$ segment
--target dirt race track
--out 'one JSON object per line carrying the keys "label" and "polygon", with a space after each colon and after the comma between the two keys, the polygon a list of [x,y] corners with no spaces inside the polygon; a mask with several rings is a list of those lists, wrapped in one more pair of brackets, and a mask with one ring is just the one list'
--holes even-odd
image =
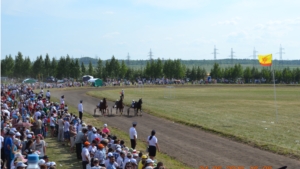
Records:
{"label": "dirt race track", "polygon": [[[121,117],[117,116],[107,117],[100,117],[102,121],[108,124],[108,126],[113,126],[128,133],[130,127],[133,121],[138,122],[137,128],[138,138],[145,141],[148,135],[149,136],[152,129],[156,129],[156,134],[161,151],[178,160],[194,168],[199,168],[199,166],[209,166],[210,169],[214,166],[222,166],[222,169],[226,169],[227,166],[244,166],[245,169],[249,169],[252,166],[259,166],[259,169],[263,168],[263,166],[272,166],[272,169],[276,169],[283,166],[288,166],[288,169],[295,169],[300,168],[300,161],[268,152],[240,143],[197,129],[153,116],[143,112],[143,117],[133,117],[133,110],[132,109],[129,118],[125,112],[126,116]],[[83,100],[84,111],[93,114],[94,107],[99,103],[99,99],[86,95],[87,89],[83,90],[78,90],[52,91],[51,95],[59,99],[61,95],[65,95],[65,100],[67,104],[77,107],[79,100]],[[112,107],[113,103],[109,101],[109,109]],[[129,146],[129,140],[125,140]],[[127,110],[127,106],[123,111]],[[113,114],[115,114],[115,110],[113,110]],[[119,95],[115,97],[118,99]]]}

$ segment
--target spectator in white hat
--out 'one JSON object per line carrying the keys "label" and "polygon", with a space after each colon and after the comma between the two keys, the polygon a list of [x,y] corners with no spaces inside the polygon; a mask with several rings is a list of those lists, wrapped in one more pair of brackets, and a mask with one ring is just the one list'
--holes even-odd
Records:
{"label": "spectator in white hat", "polygon": [[154,161],[151,159],[147,159],[145,164],[143,168],[146,169],[153,169],[153,165]]}
{"label": "spectator in white hat", "polygon": [[18,162],[16,165],[16,169],[24,169],[28,166],[26,165],[22,162]]}

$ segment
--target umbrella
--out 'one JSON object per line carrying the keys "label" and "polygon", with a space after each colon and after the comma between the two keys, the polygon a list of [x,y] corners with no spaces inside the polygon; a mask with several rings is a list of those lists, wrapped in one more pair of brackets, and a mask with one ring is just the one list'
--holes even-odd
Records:
{"label": "umbrella", "polygon": [[15,127],[23,127],[27,128],[33,126],[31,123],[26,122],[23,122],[15,124]]}

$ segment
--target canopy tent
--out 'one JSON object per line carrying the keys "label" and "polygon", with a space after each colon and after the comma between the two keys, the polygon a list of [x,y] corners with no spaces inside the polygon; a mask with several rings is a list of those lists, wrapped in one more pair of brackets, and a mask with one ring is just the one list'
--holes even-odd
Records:
{"label": "canopy tent", "polygon": [[102,86],[103,85],[103,81],[100,79],[98,79],[94,81],[94,86],[97,87]]}
{"label": "canopy tent", "polygon": [[36,83],[36,80],[32,79],[26,79],[22,82],[25,83],[32,83],[30,84],[35,83]]}

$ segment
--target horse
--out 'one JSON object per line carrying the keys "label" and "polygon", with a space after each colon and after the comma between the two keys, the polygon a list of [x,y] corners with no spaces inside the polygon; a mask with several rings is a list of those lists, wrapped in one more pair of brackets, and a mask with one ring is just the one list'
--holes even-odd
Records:
{"label": "horse", "polygon": [[[116,115],[118,111],[119,110],[121,116],[123,113],[124,106],[122,97],[120,95],[120,100],[115,102],[115,104],[112,108],[116,108]],[[112,109],[111,110],[112,113]]]}
{"label": "horse", "polygon": [[142,116],[142,98],[140,98],[138,102],[136,102],[129,107],[127,111],[128,117],[129,115],[130,109],[133,108],[134,110],[135,112],[136,110],[135,116],[138,116],[139,109],[140,111],[140,116]]}
{"label": "horse", "polygon": [[109,113],[109,111],[107,103],[106,98],[103,98],[103,100],[99,107],[99,109],[103,116],[104,115],[106,114],[106,110],[108,115]]}

